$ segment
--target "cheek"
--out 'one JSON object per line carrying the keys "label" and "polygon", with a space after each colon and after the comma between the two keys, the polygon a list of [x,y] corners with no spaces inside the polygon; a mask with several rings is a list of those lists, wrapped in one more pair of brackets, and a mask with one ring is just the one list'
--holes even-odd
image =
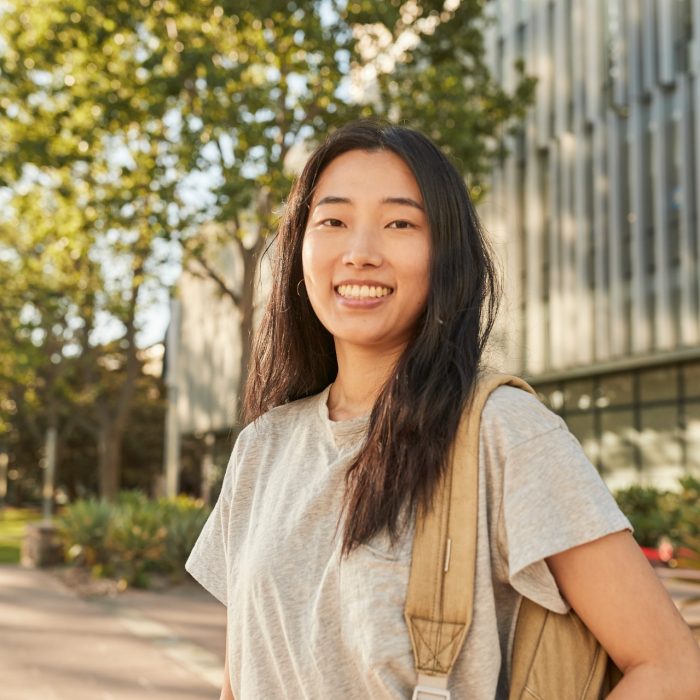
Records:
{"label": "cheek", "polygon": [[307,285],[317,283],[324,270],[324,264],[322,247],[318,245],[318,242],[313,234],[306,234],[303,241],[302,248],[302,269]]}
{"label": "cheek", "polygon": [[311,259],[311,247],[308,235],[305,233],[302,243],[302,248],[301,252],[302,256],[302,270],[304,278],[308,277],[307,276],[307,271],[310,265]]}
{"label": "cheek", "polygon": [[323,314],[323,292],[329,285],[329,265],[324,256],[323,246],[319,246],[313,234],[305,235],[302,246],[302,270],[306,292],[313,310],[320,319]]}
{"label": "cheek", "polygon": [[426,297],[428,292],[430,272],[430,246],[421,240],[421,244],[411,248],[411,255],[406,260],[404,269],[406,269],[411,279],[413,288],[418,297]]}

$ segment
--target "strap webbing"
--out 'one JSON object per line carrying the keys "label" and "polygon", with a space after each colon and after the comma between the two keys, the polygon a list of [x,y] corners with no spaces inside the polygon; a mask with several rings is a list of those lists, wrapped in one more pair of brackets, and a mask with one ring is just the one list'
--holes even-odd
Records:
{"label": "strap webbing", "polygon": [[472,619],[477,536],[479,432],[482,409],[489,395],[497,387],[506,383],[536,394],[529,385],[518,377],[502,374],[482,374],[478,379],[473,393],[460,421],[448,466],[436,489],[432,510],[417,514],[410,575],[405,606],[405,617],[412,643],[417,674],[448,677],[461,649]]}

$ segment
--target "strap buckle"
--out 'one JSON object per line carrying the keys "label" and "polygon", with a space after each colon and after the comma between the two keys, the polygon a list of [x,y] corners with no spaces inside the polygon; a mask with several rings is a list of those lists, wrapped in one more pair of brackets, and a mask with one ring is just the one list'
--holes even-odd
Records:
{"label": "strap buckle", "polygon": [[412,697],[412,700],[451,700],[451,694],[449,690],[421,684],[415,686]]}

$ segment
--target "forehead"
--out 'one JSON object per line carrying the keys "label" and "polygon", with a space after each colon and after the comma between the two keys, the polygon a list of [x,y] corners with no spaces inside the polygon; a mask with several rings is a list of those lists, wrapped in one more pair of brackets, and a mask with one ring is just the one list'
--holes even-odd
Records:
{"label": "forehead", "polygon": [[312,204],[323,196],[332,195],[350,198],[371,196],[381,199],[389,197],[409,196],[422,204],[422,198],[419,186],[410,168],[402,158],[389,150],[375,151],[353,150],[342,154],[329,163],[322,172],[317,182],[312,200]]}

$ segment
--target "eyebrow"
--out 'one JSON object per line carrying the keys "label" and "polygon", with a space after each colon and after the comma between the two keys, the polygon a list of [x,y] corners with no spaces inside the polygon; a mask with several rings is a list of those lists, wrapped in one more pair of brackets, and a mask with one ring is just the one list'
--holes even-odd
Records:
{"label": "eyebrow", "polygon": [[[424,207],[417,201],[409,197],[387,197],[382,200],[382,204],[397,204],[405,206],[410,206],[424,212]],[[327,204],[350,204],[351,202],[350,198],[331,195],[329,195],[318,201],[314,208]]]}

